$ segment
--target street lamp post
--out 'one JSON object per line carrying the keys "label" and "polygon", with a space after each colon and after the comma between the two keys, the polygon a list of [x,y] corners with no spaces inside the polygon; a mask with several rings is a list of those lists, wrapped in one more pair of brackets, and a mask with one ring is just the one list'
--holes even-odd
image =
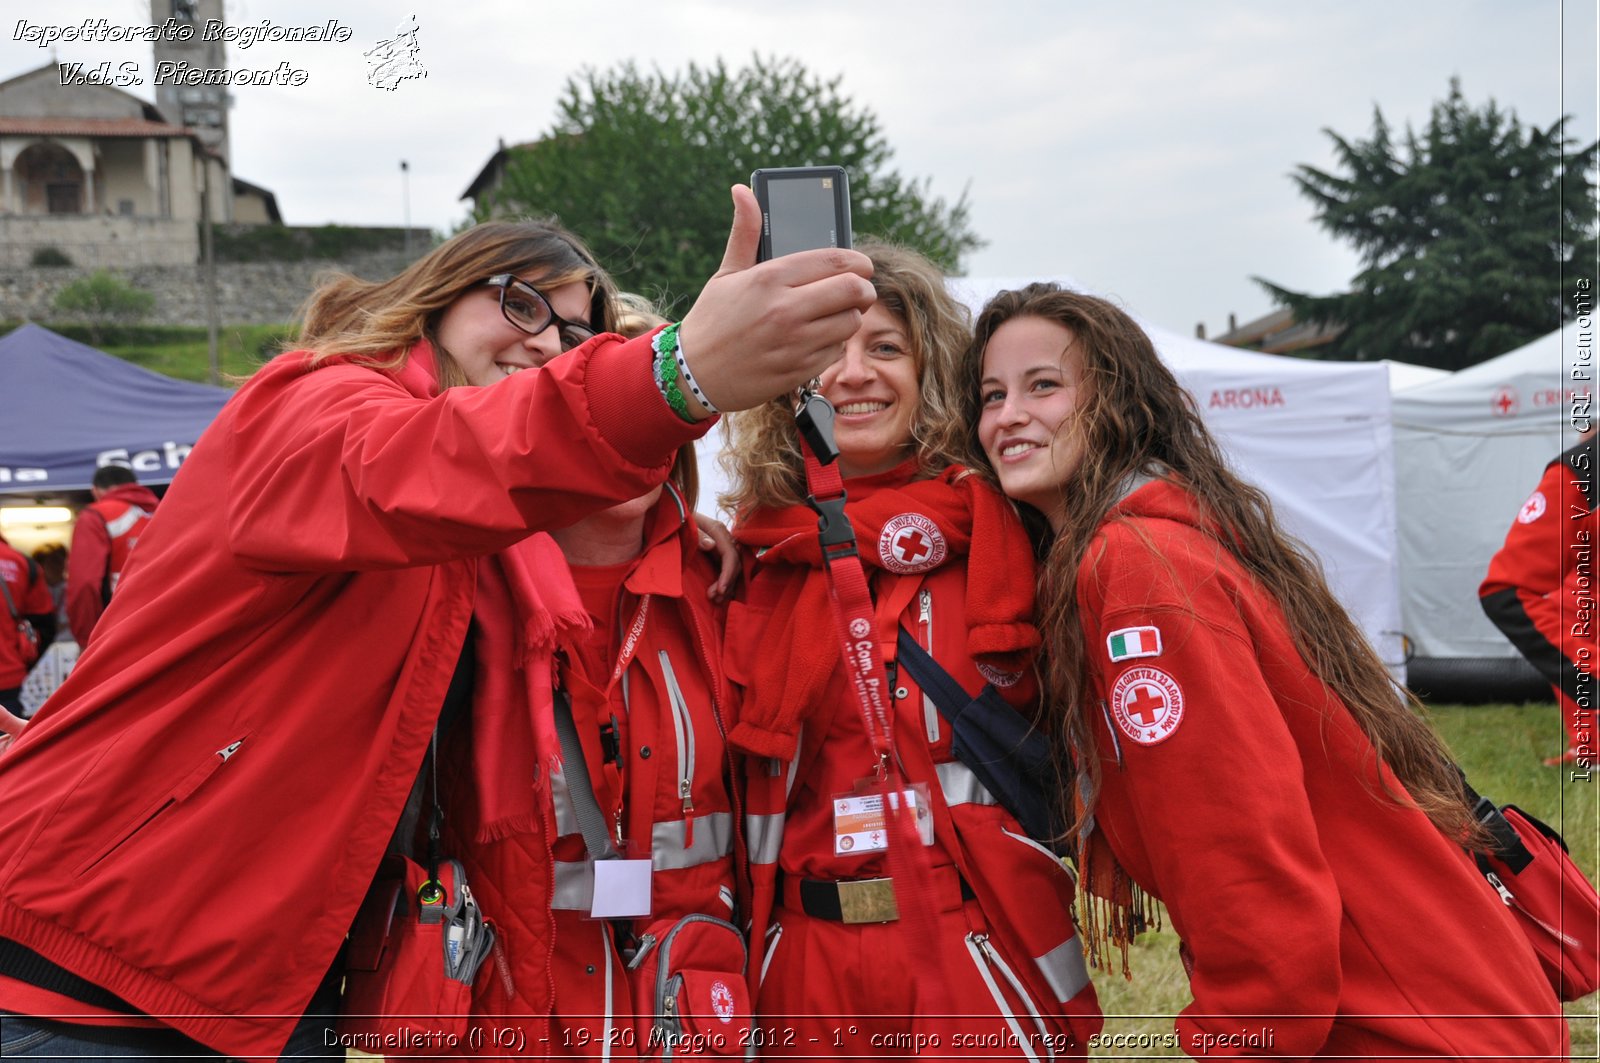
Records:
{"label": "street lamp post", "polygon": [[411,241],[411,230],[409,216],[409,185],[408,178],[409,168],[407,160],[400,160],[400,167],[402,182],[402,191],[404,226],[403,244],[406,257],[409,261]]}

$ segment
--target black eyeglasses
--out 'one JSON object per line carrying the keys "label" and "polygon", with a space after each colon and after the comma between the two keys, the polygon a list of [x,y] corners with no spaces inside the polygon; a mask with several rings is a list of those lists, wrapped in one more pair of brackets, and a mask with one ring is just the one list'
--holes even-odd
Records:
{"label": "black eyeglasses", "polygon": [[562,351],[571,350],[595,336],[596,332],[589,326],[565,320],[556,314],[545,295],[528,283],[507,272],[490,277],[484,283],[499,289],[499,303],[503,315],[510,324],[530,335],[537,335],[553,324],[557,327]]}

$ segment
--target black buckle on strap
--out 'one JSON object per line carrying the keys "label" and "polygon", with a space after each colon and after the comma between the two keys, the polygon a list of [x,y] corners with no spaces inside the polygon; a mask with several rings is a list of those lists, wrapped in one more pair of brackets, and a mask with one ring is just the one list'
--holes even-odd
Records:
{"label": "black buckle on strap", "polygon": [[818,515],[819,540],[825,560],[834,560],[858,555],[856,539],[852,526],[844,510],[848,496],[847,492],[842,491],[837,497],[819,499],[813,496],[807,496],[807,503]]}

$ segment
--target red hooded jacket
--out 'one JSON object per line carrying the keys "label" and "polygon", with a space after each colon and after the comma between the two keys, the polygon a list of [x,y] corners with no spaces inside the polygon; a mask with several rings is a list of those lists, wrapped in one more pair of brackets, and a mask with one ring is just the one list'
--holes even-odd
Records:
{"label": "red hooded jacket", "polygon": [[137,542],[158,504],[158,499],[149,488],[136,484],[121,484],[110,489],[81,512],[74,527],[68,562],[66,598],[69,620],[73,636],[80,646],[86,645],[101,617]]}
{"label": "red hooded jacket", "polygon": [[1385,795],[1403,791],[1346,708],[1302,660],[1275,601],[1199,523],[1190,494],[1169,482],[1156,480],[1126,497],[1090,545],[1077,579],[1077,596],[1101,707],[1094,713],[1103,781],[1094,819],[1119,864],[1143,890],[1163,900],[1192,958],[1191,1003],[1176,1020],[1183,1049],[1190,1054],[1418,1058],[1555,1058],[1565,1053],[1569,1039],[1559,1006],[1522,933],[1466,856],[1420,812]]}
{"label": "red hooded jacket", "polygon": [[546,366],[487,387],[434,392],[431,348],[420,343],[397,373],[338,363],[307,372],[303,352],[276,358],[232,398],[181,468],[114,599],[112,619],[0,765],[0,933],[227,1055],[277,1055],[339,948],[388,842],[417,773],[473,613],[477,560],[529,535],[638,495],[665,479],[677,446],[706,431],[673,415],[652,381],[650,341],[602,337]]}

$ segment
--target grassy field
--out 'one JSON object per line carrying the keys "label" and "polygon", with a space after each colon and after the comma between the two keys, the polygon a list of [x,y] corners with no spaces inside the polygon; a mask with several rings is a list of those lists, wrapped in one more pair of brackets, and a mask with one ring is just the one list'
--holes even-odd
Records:
{"label": "grassy field", "polygon": [[[1573,780],[1568,772],[1542,767],[1541,760],[1562,750],[1563,735],[1556,707],[1552,704],[1433,707],[1433,719],[1476,789],[1503,803],[1514,803],[1563,832],[1575,860],[1593,880],[1600,879],[1600,777]],[[1153,1043],[1173,1030],[1172,1016],[1190,1001],[1187,982],[1177,957],[1178,938],[1169,931],[1143,935],[1135,944],[1131,958],[1132,980],[1096,971],[1095,981],[1106,1016],[1106,1034],[1144,1034]],[[1574,1059],[1597,1058],[1597,1010],[1600,994],[1566,1006]],[[1178,1048],[1102,1049],[1093,1054],[1104,1057],[1138,1058],[1183,1055]]]}

